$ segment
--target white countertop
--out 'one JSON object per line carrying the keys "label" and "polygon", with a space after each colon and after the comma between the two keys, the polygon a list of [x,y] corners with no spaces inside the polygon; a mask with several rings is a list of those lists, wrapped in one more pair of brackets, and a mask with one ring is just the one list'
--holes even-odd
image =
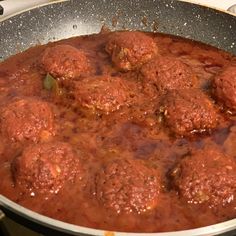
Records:
{"label": "white countertop", "polygon": [[226,10],[233,5],[236,4],[236,0],[191,0],[191,2],[195,2],[196,3],[210,6],[214,8],[218,8],[221,9]]}

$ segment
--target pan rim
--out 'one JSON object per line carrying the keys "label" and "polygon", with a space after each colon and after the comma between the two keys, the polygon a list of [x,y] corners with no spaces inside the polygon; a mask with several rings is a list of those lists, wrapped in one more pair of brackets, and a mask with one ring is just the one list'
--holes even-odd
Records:
{"label": "pan rim", "polygon": [[40,8],[45,6],[50,5],[58,4],[64,2],[68,2],[71,0],[53,0],[55,1],[50,1],[52,2],[38,4],[34,6],[18,11],[12,14],[6,16],[0,19],[0,23],[13,17],[29,11],[32,10],[37,9],[35,8]]}
{"label": "pan rim", "polygon": [[[59,230],[63,232],[71,231],[69,233],[76,235],[79,233],[89,234],[96,235],[106,235],[107,231],[86,227],[76,225],[63,222],[43,215],[35,212],[24,207],[16,203],[1,195],[0,196],[0,205],[13,212],[17,213],[25,218],[27,218],[36,223],[39,223],[45,226]],[[213,235],[220,234],[226,232],[230,230],[236,229],[236,218],[231,220],[220,223],[204,227],[186,230],[158,233],[140,233],[118,232],[114,232],[116,236],[126,236],[124,235],[134,236],[138,235],[143,236],[145,235],[150,236],[175,236],[190,235],[194,236]],[[71,1],[69,0],[58,0],[56,1],[43,4],[39,4],[35,6],[15,13],[0,19],[0,23],[13,17],[28,11],[38,8],[59,3]],[[210,8],[218,12],[221,12],[229,15],[236,16],[236,14],[220,9],[211,7],[207,5],[202,4],[198,4],[189,0],[177,0],[180,2],[184,2],[204,7]]]}
{"label": "pan rim", "polygon": [[217,11],[220,12],[231,15],[236,17],[236,13],[233,13],[229,11],[216,7],[211,6],[211,5],[200,3],[196,3],[195,1],[189,0],[177,0],[177,1],[190,3],[196,5],[202,6],[203,7],[212,9]]}
{"label": "pan rim", "polygon": [[220,234],[236,229],[236,218],[234,219],[211,225],[203,227],[186,230],[166,232],[148,233],[139,233],[127,232],[109,231],[98,229],[86,227],[68,223],[48,217],[33,211],[18,204],[10,200],[2,195],[0,195],[0,205],[4,208],[19,215],[24,218],[34,222],[35,223],[40,224],[46,227],[63,232],[69,233],[73,235],[77,235],[80,233],[91,235],[103,236],[108,234],[108,232],[114,233],[115,236],[127,236],[125,235],[134,236],[182,236],[184,235],[189,236],[203,236],[216,235]]}
{"label": "pan rim", "polygon": [[[51,2],[40,4],[38,4],[32,7],[30,7],[20,11],[18,11],[14,13],[0,19],[0,23],[13,17],[23,13],[34,9],[43,7],[49,5],[58,4],[64,2],[68,2],[71,0],[56,0]],[[230,15],[236,17],[236,13],[233,13],[226,10],[211,6],[207,4],[197,3],[191,0],[176,0],[180,2],[185,2],[191,4],[198,5],[196,6],[201,6],[203,7],[212,9],[218,12],[219,12]]]}

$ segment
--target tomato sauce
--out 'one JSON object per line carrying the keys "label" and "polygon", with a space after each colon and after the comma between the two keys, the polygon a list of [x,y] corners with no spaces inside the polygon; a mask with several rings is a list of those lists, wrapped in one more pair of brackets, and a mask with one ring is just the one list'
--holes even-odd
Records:
{"label": "tomato sauce", "polygon": [[[45,45],[33,47],[6,60],[0,64],[0,104],[4,104],[10,99],[18,96],[35,97],[52,104],[52,108],[55,115],[56,135],[51,139],[68,143],[77,151],[82,168],[82,175],[77,176],[73,182],[68,182],[56,193],[22,192],[21,188],[13,181],[11,164],[15,157],[21,154],[25,146],[1,138],[0,147],[0,193],[17,203],[41,214],[66,222],[82,226],[113,231],[136,232],[159,232],[189,229],[213,224],[231,219],[236,216],[236,208],[230,207],[217,214],[205,205],[188,203],[184,201],[170,184],[169,173],[179,161],[193,150],[216,145],[227,155],[236,156],[235,141],[236,129],[235,116],[220,108],[220,123],[217,128],[203,134],[194,134],[188,137],[175,136],[166,126],[159,112],[161,98],[156,95],[155,85],[143,88],[139,70],[120,71],[112,64],[110,56],[104,49],[111,33],[102,33],[86,36],[80,36]],[[59,44],[67,44],[81,50],[84,50],[92,65],[93,76],[100,76],[107,75],[121,78],[133,87],[133,95],[134,105],[122,106],[108,114],[103,112],[83,107],[70,94],[71,85],[67,85],[66,81],[58,80],[59,87],[65,88],[66,92],[58,95],[55,91],[45,89],[43,84],[46,74],[39,65],[41,56],[45,49]],[[112,209],[104,207],[102,203],[98,201],[91,186],[94,182],[94,174],[102,170],[104,163],[113,159],[125,158],[138,160],[158,170],[161,177],[161,187],[157,203],[153,209],[143,212],[117,212]],[[204,90],[213,100],[215,96],[211,96],[211,83],[215,75],[222,71],[227,66],[235,62],[235,56],[207,45],[181,38],[157,33],[144,33],[153,39],[158,48],[158,53],[163,56],[170,56],[179,59],[191,67],[197,78],[200,90]]]}

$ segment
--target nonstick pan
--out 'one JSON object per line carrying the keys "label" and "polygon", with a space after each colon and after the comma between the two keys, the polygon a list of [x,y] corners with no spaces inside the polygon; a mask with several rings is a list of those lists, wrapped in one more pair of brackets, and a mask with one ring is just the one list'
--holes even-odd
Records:
{"label": "nonstick pan", "polygon": [[[71,1],[58,1],[55,3],[39,6],[4,19],[0,23],[0,60],[3,60],[10,56],[35,45],[79,35],[95,33],[99,32],[102,26],[106,26],[113,30],[127,29],[132,30],[156,31],[188,38],[212,45],[232,53],[236,55],[236,19],[235,15],[187,2],[168,0],[132,0],[128,1],[124,0],[89,0],[85,1],[77,0]],[[0,195],[0,206],[3,212],[9,217],[18,222],[47,235],[108,235],[106,231],[81,227],[65,223],[46,217],[22,207],[6,198]],[[225,233],[228,235],[235,235],[236,223],[236,219],[206,227],[184,231],[161,233],[152,233],[148,234],[134,233],[126,233],[114,232],[114,235],[121,236],[125,235],[134,236],[139,235],[162,236],[203,235],[215,235]]]}

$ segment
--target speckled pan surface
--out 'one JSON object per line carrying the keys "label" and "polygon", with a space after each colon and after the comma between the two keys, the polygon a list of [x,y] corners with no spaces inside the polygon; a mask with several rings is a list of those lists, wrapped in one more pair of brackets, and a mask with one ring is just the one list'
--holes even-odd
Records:
{"label": "speckled pan surface", "polygon": [[236,54],[236,17],[216,10],[189,3],[170,0],[133,0],[129,1],[123,0],[74,0],[58,2],[33,9],[7,19],[0,22],[0,61],[20,51],[37,44],[42,44],[60,39],[83,34],[89,34],[98,32],[104,24],[113,29],[136,29],[148,31],[157,30],[160,32],[169,33],[174,35],[178,35],[207,43]]}

